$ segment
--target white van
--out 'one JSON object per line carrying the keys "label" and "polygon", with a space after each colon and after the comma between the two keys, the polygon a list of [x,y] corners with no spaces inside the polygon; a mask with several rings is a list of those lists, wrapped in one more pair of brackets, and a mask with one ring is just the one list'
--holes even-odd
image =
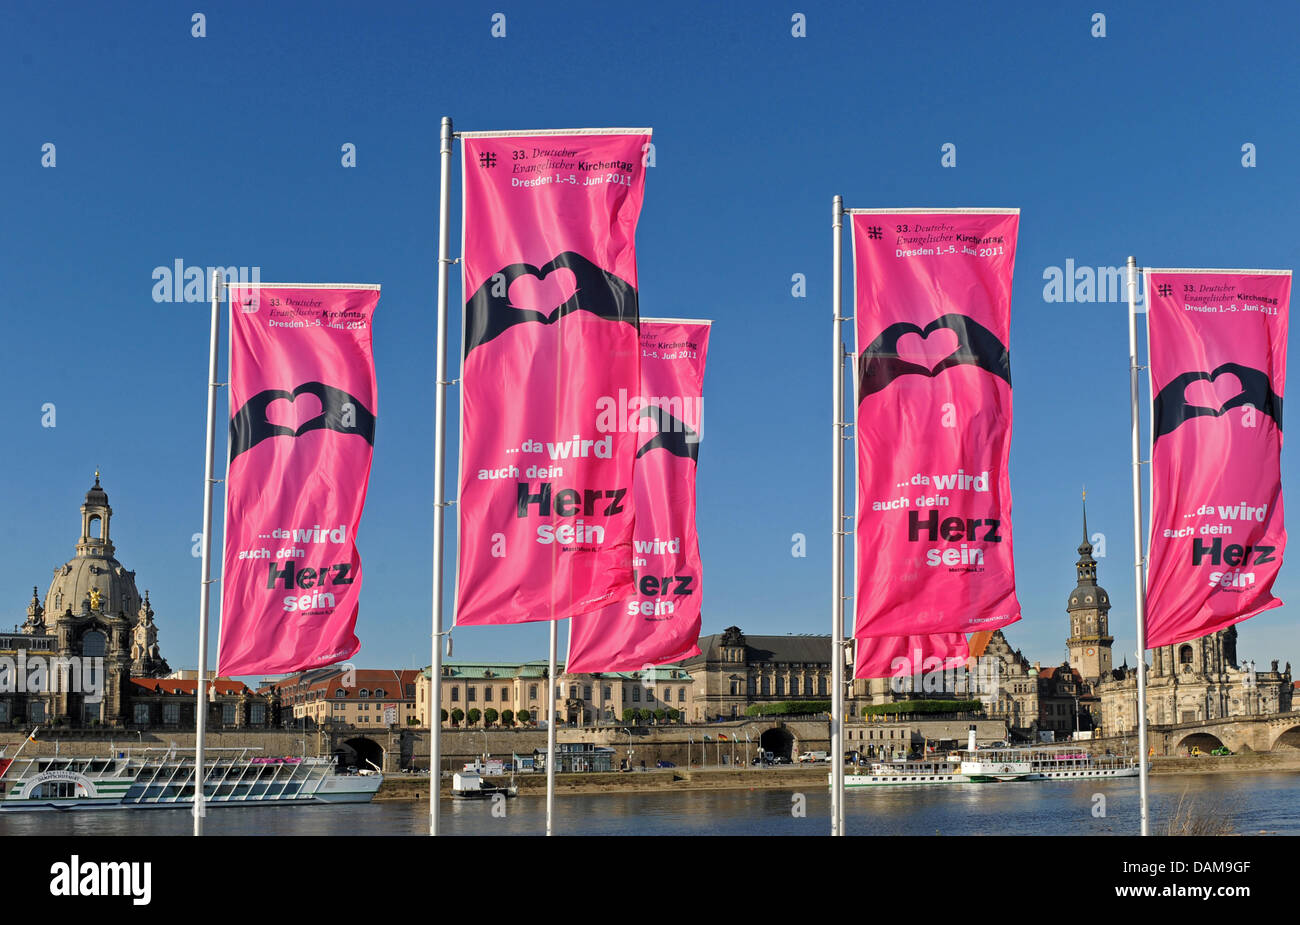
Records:
{"label": "white van", "polygon": [[797,760],[801,763],[814,762],[825,762],[830,760],[827,751],[807,751],[799,755]]}

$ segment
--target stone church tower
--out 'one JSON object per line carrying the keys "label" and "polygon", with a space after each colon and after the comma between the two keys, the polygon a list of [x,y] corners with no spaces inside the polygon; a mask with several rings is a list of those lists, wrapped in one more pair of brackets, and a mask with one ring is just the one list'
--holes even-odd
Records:
{"label": "stone church tower", "polygon": [[135,575],[116,559],[110,532],[112,511],[96,471],[95,481],[80,507],[81,531],[74,557],[56,569],[43,606],[33,597],[24,629],[28,634],[54,636],[56,655],[103,658],[102,699],[84,698],[79,690],[65,690],[45,695],[44,720],[62,719],[75,726],[97,721],[107,726],[126,723],[131,676],[160,676],[168,671],[157,645],[157,630],[147,596],[142,599],[135,585]]}
{"label": "stone church tower", "polygon": [[132,631],[131,664],[132,675],[138,677],[164,677],[171,672],[166,660],[162,658],[157,640],[157,627],[153,620],[154,612],[151,607],[147,589],[143,601],[136,615],[136,621]]}
{"label": "stone church tower", "polygon": [[1067,643],[1069,665],[1079,672],[1084,681],[1094,683],[1111,678],[1113,637],[1108,633],[1108,616],[1110,605],[1108,593],[1097,584],[1097,561],[1093,558],[1086,519],[1086,502],[1083,514],[1083,537],[1076,566],[1078,586],[1070,593],[1066,610],[1070,618],[1070,634]]}

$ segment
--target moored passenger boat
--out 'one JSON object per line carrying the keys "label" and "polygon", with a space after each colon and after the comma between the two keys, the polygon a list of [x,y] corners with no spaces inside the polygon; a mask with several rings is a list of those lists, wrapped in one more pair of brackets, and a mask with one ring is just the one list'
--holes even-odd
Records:
{"label": "moored passenger boat", "polygon": [[[194,800],[195,759],[193,749],[132,749],[107,758],[41,756],[0,759],[0,812],[54,810],[189,807]],[[383,782],[378,769],[347,773],[330,758],[264,757],[249,749],[208,749],[205,757],[204,802],[211,806],[265,804],[317,804],[369,802]]]}
{"label": "moored passenger boat", "polygon": [[969,778],[962,774],[958,763],[952,760],[936,759],[922,759],[922,760],[879,762],[871,764],[869,772],[846,774],[844,780],[845,788],[856,787],[898,785],[927,785],[969,782]]}

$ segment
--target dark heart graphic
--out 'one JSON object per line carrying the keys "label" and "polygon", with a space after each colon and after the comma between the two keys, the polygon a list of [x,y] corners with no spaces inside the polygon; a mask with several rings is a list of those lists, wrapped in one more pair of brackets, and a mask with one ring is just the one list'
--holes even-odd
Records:
{"label": "dark heart graphic", "polygon": [[[981,368],[1010,383],[1009,351],[996,335],[974,320],[960,313],[950,313],[937,318],[923,328],[909,322],[897,322],[887,327],[862,352],[859,359],[859,400],[882,390],[902,375],[917,374],[932,377],[953,366],[972,365]],[[944,347],[952,344],[954,335],[956,347],[950,352],[944,353]],[[938,335],[931,341],[929,336],[943,329],[952,333]],[[935,364],[931,359],[941,354],[942,358]],[[901,356],[900,341],[904,342]]]}
{"label": "dark heart graphic", "polygon": [[[1267,374],[1260,370],[1234,363],[1224,363],[1210,372],[1199,371],[1187,372],[1173,378],[1158,392],[1153,401],[1153,440],[1172,431],[1190,419],[1203,416],[1218,417],[1235,408],[1249,405],[1262,414],[1273,419],[1278,429],[1282,428],[1282,398],[1273,391]],[[1231,381],[1234,377],[1240,385],[1240,391],[1227,397]]]}
{"label": "dark heart graphic", "polygon": [[[357,399],[345,391],[314,381],[301,384],[291,391],[275,389],[264,390],[251,397],[232,417],[229,436],[231,460],[266,439],[277,436],[297,437],[314,430],[328,429],[341,433],[361,436],[373,446],[375,426],[375,415]],[[306,412],[298,407],[295,399],[304,395],[314,397],[319,404],[320,411],[307,418],[317,408],[314,402]],[[268,409],[275,405],[273,415],[280,423],[272,422],[268,417]],[[301,421],[297,426],[290,426],[284,421]],[[351,423],[343,423],[350,411]],[[274,404],[282,401],[290,403],[286,406]]]}
{"label": "dark heart graphic", "polygon": [[635,457],[639,458],[655,448],[662,448],[675,455],[690,459],[698,464],[699,434],[682,421],[660,407],[653,406],[643,409],[640,413],[641,417],[654,420],[658,433],[641,447]]}
{"label": "dark heart graphic", "polygon": [[269,402],[266,411],[267,422],[273,426],[286,428],[296,433],[303,424],[320,416],[324,410],[321,401],[307,391],[298,395]]}
{"label": "dark heart graphic", "polygon": [[[635,328],[639,321],[638,296],[635,288],[614,274],[607,272],[576,252],[565,251],[541,267],[520,263],[508,265],[486,280],[467,302],[465,317],[465,357],[476,347],[494,339],[515,325],[530,322],[549,324],[574,311],[585,311],[610,320],[627,322]],[[537,299],[564,299],[551,306],[536,304]],[[556,269],[569,271],[553,279]],[[528,304],[520,305],[512,302],[512,297]],[[514,283],[523,279],[518,287]],[[522,278],[531,277],[535,282]]]}

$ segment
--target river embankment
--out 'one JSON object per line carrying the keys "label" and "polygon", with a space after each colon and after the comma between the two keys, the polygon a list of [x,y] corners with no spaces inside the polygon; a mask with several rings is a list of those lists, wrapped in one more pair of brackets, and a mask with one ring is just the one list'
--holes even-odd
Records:
{"label": "river embankment", "polygon": [[[817,788],[827,784],[829,767],[825,764],[758,768],[652,769],[630,772],[568,773],[556,775],[557,796],[581,794],[717,790],[743,790]],[[1300,750],[1278,753],[1249,753],[1229,756],[1181,757],[1154,757],[1151,766],[1152,775],[1244,774],[1258,772],[1294,772],[1300,776]],[[388,775],[375,799],[383,801],[422,801],[428,799],[430,783],[427,775]],[[545,795],[546,779],[543,773],[516,774],[513,781],[521,795]],[[441,781],[442,796],[450,796],[451,781],[450,776]],[[489,784],[502,785],[510,782],[509,777],[484,778]]]}

